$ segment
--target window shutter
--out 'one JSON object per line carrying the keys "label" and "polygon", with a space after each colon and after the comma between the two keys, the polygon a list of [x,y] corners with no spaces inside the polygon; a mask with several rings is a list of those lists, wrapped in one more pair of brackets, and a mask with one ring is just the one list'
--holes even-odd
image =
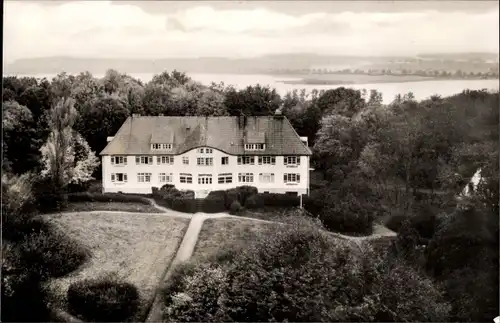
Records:
{"label": "window shutter", "polygon": [[237,161],[238,165],[241,165],[241,158],[242,157],[238,156]]}
{"label": "window shutter", "polygon": [[115,161],[113,155],[111,158],[111,163],[113,166]]}
{"label": "window shutter", "polygon": [[274,165],[275,165],[275,161],[276,161],[275,157],[271,157],[271,164]]}
{"label": "window shutter", "polygon": [[140,164],[140,157],[136,156],[136,163],[137,165]]}
{"label": "window shutter", "polygon": [[123,178],[124,182],[127,182],[127,174],[123,174]]}
{"label": "window shutter", "polygon": [[283,179],[286,184],[287,181],[287,174],[284,174]]}
{"label": "window shutter", "polygon": [[153,158],[152,157],[148,157],[148,164],[152,164],[153,162]]}
{"label": "window shutter", "polygon": [[296,160],[297,165],[300,165],[300,156],[298,156],[297,155]]}
{"label": "window shutter", "polygon": [[284,157],[284,165],[287,165],[288,163],[288,158],[286,157]]}
{"label": "window shutter", "polygon": [[170,164],[173,164],[174,162],[174,157],[171,156],[170,159]]}
{"label": "window shutter", "polygon": [[114,182],[115,180],[115,174],[111,174],[111,181]]}
{"label": "window shutter", "polygon": [[157,156],[157,163],[158,165],[161,164],[161,157],[159,156]]}
{"label": "window shutter", "polygon": [[258,157],[258,164],[261,165],[262,165],[262,157]]}
{"label": "window shutter", "polygon": [[124,159],[124,165],[127,165],[127,157],[124,157],[123,161]]}
{"label": "window shutter", "polygon": [[297,182],[300,182],[300,174],[298,174],[296,175],[297,179]]}

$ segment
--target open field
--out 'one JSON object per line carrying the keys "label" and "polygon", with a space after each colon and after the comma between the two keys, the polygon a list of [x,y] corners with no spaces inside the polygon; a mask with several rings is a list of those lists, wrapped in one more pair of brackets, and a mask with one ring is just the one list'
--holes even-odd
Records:
{"label": "open field", "polygon": [[148,205],[139,203],[133,203],[111,202],[70,202],[63,212],[74,212],[97,211],[121,211],[128,212],[151,213],[163,213],[152,205]]}
{"label": "open field", "polygon": [[57,306],[65,310],[68,286],[73,282],[89,278],[97,278],[107,275],[113,275],[134,285],[138,288],[141,299],[139,314],[141,316],[154,297],[155,290],[174,256],[177,250],[189,223],[189,219],[173,217],[163,214],[139,214],[132,216],[128,214],[98,214],[82,212],[69,215],[55,216],[45,216],[48,221],[59,227],[71,237],[88,247],[92,254],[91,259],[78,270],[65,277],[53,280],[48,284],[51,299]]}

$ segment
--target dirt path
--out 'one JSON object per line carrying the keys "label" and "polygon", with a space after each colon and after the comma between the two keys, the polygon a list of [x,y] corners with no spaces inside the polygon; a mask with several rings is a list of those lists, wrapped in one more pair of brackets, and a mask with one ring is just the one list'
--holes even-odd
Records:
{"label": "dirt path", "polygon": [[[221,213],[216,214],[196,213],[191,219],[190,223],[187,230],[174,258],[165,274],[161,285],[165,284],[171,276],[175,268],[180,264],[189,260],[193,253],[203,224],[206,219],[210,219],[228,217],[229,215]],[[159,286],[157,293],[145,322],[161,322],[162,316],[162,310],[163,304],[161,292],[162,286]]]}

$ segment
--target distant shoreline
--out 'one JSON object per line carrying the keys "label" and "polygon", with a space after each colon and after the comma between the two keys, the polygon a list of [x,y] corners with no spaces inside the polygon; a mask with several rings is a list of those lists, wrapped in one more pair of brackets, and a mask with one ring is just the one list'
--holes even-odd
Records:
{"label": "distant shoreline", "polygon": [[[396,83],[428,82],[431,81],[455,81],[468,80],[472,81],[477,80],[499,80],[499,78],[450,78],[423,77],[417,78],[409,78],[402,76],[394,78],[390,78],[384,79],[375,77],[372,79],[367,78],[354,80],[342,79],[331,80],[311,78],[302,78],[298,80],[277,80],[278,83],[293,85],[348,85],[371,84]],[[277,75],[273,75],[273,77],[278,77]]]}

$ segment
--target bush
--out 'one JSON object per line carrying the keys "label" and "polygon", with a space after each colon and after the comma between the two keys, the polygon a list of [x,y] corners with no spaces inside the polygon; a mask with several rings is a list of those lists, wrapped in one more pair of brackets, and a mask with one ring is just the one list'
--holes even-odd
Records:
{"label": "bush", "polygon": [[250,197],[257,194],[258,193],[258,189],[256,187],[250,186],[245,186],[240,186],[236,188],[238,190],[239,194],[239,201],[241,205],[245,205],[246,200]]}
{"label": "bush", "polygon": [[112,202],[129,203],[133,203],[150,204],[149,200],[142,196],[129,194],[113,193],[98,193],[82,192],[77,193],[72,193],[68,194],[68,202]]}
{"label": "bush", "polygon": [[226,190],[225,199],[225,206],[227,210],[230,210],[231,205],[236,201],[240,202],[239,196],[239,192],[237,188],[234,188]]}
{"label": "bush", "polygon": [[50,322],[50,314],[45,303],[46,295],[40,285],[39,277],[28,271],[21,263],[21,255],[18,248],[6,241],[2,241],[1,296],[2,306],[0,321],[7,322]]}
{"label": "bush", "polygon": [[42,279],[50,277],[60,277],[69,273],[75,270],[85,262],[90,256],[88,250],[56,228],[46,223],[34,221],[32,226],[40,231],[31,232],[24,240],[19,243],[19,247],[22,257],[22,265],[29,271],[37,275]]}
{"label": "bush", "polygon": [[219,193],[214,194],[210,194],[204,199],[202,201],[203,204],[202,211],[208,213],[215,213],[224,212],[226,211],[225,204],[225,196],[224,192],[222,190],[223,196]]}
{"label": "bush", "polygon": [[139,303],[139,295],[136,287],[128,283],[106,278],[100,279],[90,279],[77,282],[70,285],[67,293],[70,312],[76,316],[88,320],[100,322],[122,322],[136,314]]}
{"label": "bush", "polygon": [[237,201],[233,201],[230,207],[230,214],[232,214],[234,215],[239,213],[242,209],[242,208],[241,204]]}
{"label": "bush", "polygon": [[278,207],[296,207],[300,205],[300,197],[286,194],[266,193],[264,194],[260,194],[258,195],[262,198],[262,202],[265,206]]}
{"label": "bush", "polygon": [[196,200],[195,200],[191,198],[185,198],[181,197],[179,198],[175,197],[172,199],[171,208],[173,210],[186,213],[196,213],[197,209]]}
{"label": "bush", "polygon": [[408,221],[408,216],[406,215],[401,214],[397,214],[390,217],[385,224],[386,227],[391,230],[395,232],[399,232],[403,224],[407,219]]}
{"label": "bush", "polygon": [[264,199],[262,195],[263,194],[255,194],[257,195],[253,195],[247,198],[245,202],[245,208],[250,209],[256,209],[264,207]]}
{"label": "bush", "polygon": [[359,203],[357,199],[350,195],[350,198],[336,202],[336,204],[328,206],[319,217],[326,229],[343,233],[352,234],[370,235],[373,231],[373,225],[374,217],[371,211],[366,209]]}
{"label": "bush", "polygon": [[443,321],[447,320],[448,306],[443,301],[440,291],[426,278],[402,263],[388,264],[382,257],[367,247],[355,251],[353,246],[315,229],[310,223],[298,219],[270,235],[265,235],[230,256],[231,261],[212,262],[196,266],[187,266],[174,273],[163,292],[165,301],[164,321],[255,322],[278,321],[303,322],[336,321]]}

